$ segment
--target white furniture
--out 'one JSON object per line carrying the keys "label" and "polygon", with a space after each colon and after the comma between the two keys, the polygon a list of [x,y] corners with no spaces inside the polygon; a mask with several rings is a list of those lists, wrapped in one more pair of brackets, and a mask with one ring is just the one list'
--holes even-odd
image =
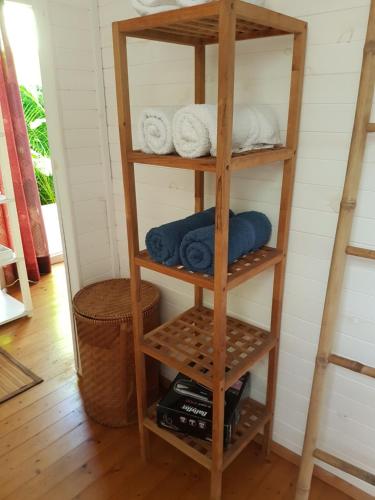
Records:
{"label": "white furniture", "polygon": [[18,274],[22,298],[22,302],[8,295],[6,289],[0,289],[0,325],[1,325],[19,318],[32,315],[32,303],[23,250],[17,210],[14,197],[14,192],[7,146],[1,109],[0,112],[0,170],[5,193],[0,193],[0,205],[6,204],[8,209],[9,221],[14,250],[0,245],[0,264],[1,268],[9,264],[16,263]]}

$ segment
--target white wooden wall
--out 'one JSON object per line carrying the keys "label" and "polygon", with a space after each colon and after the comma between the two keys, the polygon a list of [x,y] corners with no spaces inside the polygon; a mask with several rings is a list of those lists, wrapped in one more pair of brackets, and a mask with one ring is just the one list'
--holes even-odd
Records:
{"label": "white wooden wall", "polygon": [[[293,207],[283,320],[276,419],[274,439],[294,451],[301,452],[310,389],[338,211],[350,142],[370,0],[268,0],[268,7],[310,22],[297,177]],[[320,446],[375,473],[375,384],[373,380],[332,367]],[[131,88],[134,118],[142,106],[164,104],[182,105],[193,102],[193,68],[192,49],[133,40],[129,46]],[[282,37],[241,43],[237,50],[236,101],[271,104],[277,112],[285,133],[292,39]],[[350,258],[336,345],[337,353],[375,365],[375,264]],[[141,245],[147,228],[189,214],[193,209],[193,178],[190,172],[137,166],[137,181]],[[108,125],[116,215],[117,240],[120,253],[122,275],[128,273],[117,119],[111,33],[111,21],[135,16],[130,3],[123,0],[98,0]],[[237,173],[233,177],[232,206],[234,210],[258,209],[265,211],[276,226],[280,185],[280,166],[268,166]],[[271,270],[230,293],[229,307],[232,314],[265,327],[269,325],[272,275]],[[352,242],[375,250],[375,138],[370,138],[361,193]],[[163,294],[163,312],[166,319],[192,304],[192,289],[189,285],[149,272],[144,272],[143,276],[158,284]],[[216,80],[215,76],[216,48],[209,48],[207,84],[210,101],[215,99]],[[254,396],[263,400],[266,383],[266,364],[262,363],[255,369],[253,389]],[[213,205],[213,184],[209,177],[207,191],[207,206]],[[375,494],[375,490],[343,474],[346,479]]]}
{"label": "white wooden wall", "polygon": [[[96,0],[46,0],[41,8],[42,0],[38,0],[36,11],[37,18],[43,14],[49,28],[53,67],[47,69],[53,72],[57,107],[54,113],[58,112],[62,138],[63,154],[57,159],[53,157],[55,170],[65,169],[70,200],[65,195],[61,197],[62,209],[70,202],[80,276],[80,286],[96,281],[112,277],[118,272],[116,264],[117,250],[113,236],[114,232],[111,178],[108,150],[107,131],[105,120],[104,96],[101,82],[103,77],[100,55]],[[49,43],[44,38],[42,43]]]}

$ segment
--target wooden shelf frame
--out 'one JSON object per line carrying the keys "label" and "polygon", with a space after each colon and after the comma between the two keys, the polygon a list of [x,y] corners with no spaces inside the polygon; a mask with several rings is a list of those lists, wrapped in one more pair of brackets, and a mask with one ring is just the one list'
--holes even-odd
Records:
{"label": "wooden shelf frame", "polygon": [[[272,417],[268,414],[265,406],[251,399],[247,399],[243,403],[241,410],[241,416],[231,443],[227,449],[223,452],[223,470],[225,470],[241,452],[259,433],[263,432],[265,427]],[[211,443],[192,437],[166,430],[159,427],[156,422],[156,405],[154,405],[148,409],[144,423],[145,427],[171,444],[209,470],[212,468],[212,447]]]}
{"label": "wooden shelf frame", "polygon": [[[130,151],[128,160],[134,163],[144,164],[152,166],[159,166],[215,173],[217,160],[214,156],[190,159],[181,157],[176,154],[164,155],[147,154],[140,151]],[[231,171],[236,171],[249,168],[254,168],[259,166],[276,162],[282,162],[292,158],[295,153],[292,149],[285,147],[274,147],[254,150],[244,153],[232,155],[231,162]]]}
{"label": "wooden shelf frame", "polygon": [[[227,268],[227,285],[229,290],[256,276],[265,270],[279,264],[284,258],[283,254],[280,250],[268,247],[264,247],[261,249],[243,256]],[[147,250],[144,250],[135,257],[136,264],[140,266],[181,280],[209,290],[214,290],[215,286],[215,282],[214,277],[209,275],[190,271],[182,266],[176,266],[172,267],[154,262],[149,256]]]}
{"label": "wooden shelf frame", "polygon": [[[120,140],[123,170],[131,281],[139,427],[142,456],[146,461],[149,457],[149,431],[154,432],[211,470],[211,500],[221,499],[223,470],[260,430],[264,430],[263,448],[266,455],[270,452],[275,404],[279,343],[285,272],[298,139],[304,71],[307,26],[305,22],[238,0],[216,0],[206,4],[113,23],[113,34]],[[146,155],[133,149],[132,141],[127,54],[127,37],[137,37],[157,41],[192,45],[195,53],[195,103],[205,103],[205,45],[215,43],[219,44],[218,133],[218,149],[216,158],[202,158],[191,160],[171,155],[164,156]],[[215,277],[186,272],[183,268],[170,268],[151,262],[146,253],[139,248],[135,175],[134,163],[194,170],[195,200],[195,212],[204,209],[204,191],[205,171],[215,175],[216,190]],[[286,147],[269,150],[254,151],[243,155],[232,155],[231,146],[232,137],[235,51],[236,40],[285,35],[292,34],[294,41]],[[231,173],[236,170],[269,164],[274,161],[283,161],[283,175],[277,243],[276,249],[270,249],[272,258],[234,276],[228,273],[228,235]],[[210,328],[210,349],[205,361],[209,363],[209,375],[198,375],[187,368],[188,357],[177,367],[179,345],[174,344],[174,350],[162,355],[154,343],[155,338],[163,334],[166,327],[178,328],[179,318],[144,337],[141,304],[141,267],[151,269],[195,285],[194,308],[186,313],[203,311],[203,288],[214,291],[214,307]],[[158,428],[147,406],[145,361],[146,353],[185,373],[189,372],[213,390],[213,423],[212,442],[203,454],[204,442],[178,436]],[[269,344],[238,368],[228,370],[227,330],[234,320],[227,317],[227,296],[230,289],[271,266],[275,266]],[[269,352],[269,362],[267,395],[260,423],[254,428],[245,426],[241,431],[243,437],[224,453],[223,446],[224,400],[225,390],[233,379]],[[251,333],[254,328],[243,323],[243,328]],[[203,333],[193,328],[192,337]]]}
{"label": "wooden shelf frame", "polygon": [[[141,348],[144,353],[181,372],[207,387],[213,389],[214,350],[213,346],[214,334],[213,324],[214,317],[212,309],[200,306],[195,306],[182,314],[145,335]],[[277,338],[269,332],[261,328],[250,325],[240,320],[227,316],[225,371],[225,390],[229,389],[242,376],[275,347]]]}
{"label": "wooden shelf frame", "polygon": [[[117,22],[119,32],[129,37],[142,38],[155,41],[193,46],[214,44],[219,43],[220,27],[220,18],[222,6],[222,0],[215,0],[209,3],[197,6],[174,10],[163,13]],[[242,40],[267,37],[271,36],[292,35],[304,33],[306,29],[306,22],[242,1],[236,0],[230,10],[236,14],[234,33],[235,40]]]}

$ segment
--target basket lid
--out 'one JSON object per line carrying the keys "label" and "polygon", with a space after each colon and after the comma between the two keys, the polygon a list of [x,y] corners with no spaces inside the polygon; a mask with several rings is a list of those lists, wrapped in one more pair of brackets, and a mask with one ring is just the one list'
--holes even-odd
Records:
{"label": "basket lid", "polygon": [[[132,317],[130,283],[130,279],[112,279],[90,285],[84,288],[76,294],[73,300],[74,311],[78,314],[87,318],[91,319],[107,321],[114,320],[125,320]],[[155,286],[148,282],[142,280],[141,285],[141,299],[143,313],[152,307],[160,300],[160,292]]]}

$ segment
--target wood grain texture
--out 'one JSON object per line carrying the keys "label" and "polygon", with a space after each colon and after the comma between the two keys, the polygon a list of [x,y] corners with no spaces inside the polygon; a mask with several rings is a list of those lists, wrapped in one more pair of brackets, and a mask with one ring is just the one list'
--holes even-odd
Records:
{"label": "wood grain texture", "polygon": [[[130,262],[137,376],[137,388],[142,454],[144,458],[148,456],[148,438],[145,427],[151,428],[144,419],[147,414],[146,401],[146,382],[144,364],[144,354],[153,352],[142,341],[142,326],[139,308],[140,266],[144,266],[195,284],[195,305],[202,305],[202,290],[209,277],[178,268],[169,268],[153,263],[144,252],[139,255],[138,227],[134,172],[134,165],[128,154],[133,155],[132,149],[126,36],[137,36],[138,32],[151,35],[157,30],[159,40],[163,32],[171,42],[179,37],[196,36],[195,63],[195,102],[200,103],[205,101],[205,66],[204,43],[218,42],[217,155],[215,169],[215,195],[216,201],[215,228],[214,277],[210,282],[214,293],[212,349],[212,365],[210,386],[213,393],[213,412],[211,458],[211,481],[210,500],[220,500],[222,496],[222,475],[225,464],[223,444],[227,351],[227,299],[231,281],[237,285],[241,282],[228,267],[230,193],[232,166],[232,145],[236,41],[238,33],[246,37],[246,30],[260,34],[265,27],[271,35],[273,29],[294,33],[294,44],[287,138],[287,148],[279,148],[275,151],[258,151],[254,164],[261,164],[262,158],[266,161],[275,161],[279,154],[285,161],[282,187],[277,247],[281,259],[276,264],[272,305],[271,331],[274,338],[279,339],[286,264],[285,259],[288,243],[292,198],[294,183],[306,45],[306,23],[236,0],[220,0],[204,5],[113,23],[115,66],[122,167],[124,186]],[[267,391],[267,413],[264,450],[268,455],[272,437],[277,378],[278,356],[279,351],[277,342],[270,352]],[[192,162],[170,156],[157,159],[158,164],[171,158],[181,168],[192,167],[195,163],[199,168],[195,178],[195,211],[203,209],[203,194],[204,186],[200,161]],[[245,168],[248,154],[236,161],[236,169]],[[238,453],[256,435],[249,432],[249,439],[244,439],[238,449]],[[162,352],[158,359],[167,364],[173,358]],[[243,281],[253,275],[250,267],[242,274]],[[198,458],[188,447],[183,450],[192,458]],[[158,340],[166,335],[158,329]],[[181,348],[172,338],[168,343]],[[235,264],[236,271],[242,266]],[[168,366],[176,367],[174,362]]]}
{"label": "wood grain texture", "polygon": [[[129,36],[173,43],[191,45],[209,44],[218,43],[220,36],[220,11],[222,1],[216,0],[206,4],[198,5],[181,10],[174,10],[147,16],[147,20],[135,18],[123,21],[119,25],[120,31]],[[238,17],[235,22],[234,35],[236,40],[242,40],[304,32],[305,22],[261,7],[255,6],[240,0],[235,1]]]}
{"label": "wood grain texture", "polygon": [[[294,42],[288,120],[287,137],[287,147],[294,151],[293,157],[285,161],[283,174],[277,242],[277,248],[286,256],[288,250],[290,226],[296,170],[296,157],[299,138],[299,133],[305,66],[307,32],[306,27],[303,32],[294,35]],[[267,407],[270,413],[274,415],[277,383],[281,327],[286,269],[286,258],[275,267],[273,291],[271,321],[271,332],[278,340],[274,349],[270,352],[268,370],[267,403]],[[273,432],[273,418],[266,427],[264,438],[264,452],[266,456],[270,453],[270,449]]]}
{"label": "wood grain texture", "polygon": [[368,135],[368,126],[370,119],[374,94],[375,72],[375,0],[371,0],[367,34],[364,48],[362,66],[358,96],[350,149],[333,251],[322,320],[319,342],[310,400],[301,466],[296,494],[296,500],[307,500],[309,496],[309,491],[314,464],[314,455],[316,451],[327,383],[327,369],[334,345],[337,323],[343,290],[345,273],[347,261],[347,249],[351,239],[355,210],[357,203]]}
{"label": "wood grain texture", "polygon": [[[73,353],[67,313],[67,296],[64,281],[64,265],[53,267],[53,275],[44,278],[32,290],[35,312],[33,318],[0,328],[0,344],[6,343],[8,349],[21,336],[26,340],[28,335],[47,353],[57,346],[61,356],[69,356],[69,362],[62,371],[62,365],[56,364],[47,356],[36,364],[28,354],[33,351],[31,344],[22,345],[18,359],[35,370],[36,366],[48,375],[44,383],[0,406],[0,438],[5,446],[0,454],[0,499],[56,499],[105,500],[122,498],[126,491],[127,499],[152,500],[207,500],[209,474],[199,465],[160,439],[152,439],[152,463],[145,466],[139,454],[138,433],[136,425],[121,429],[106,428],[95,423],[83,412],[74,371]],[[251,499],[292,500],[291,492],[297,476],[297,466],[273,454],[266,464],[260,455],[258,446],[254,444],[246,448],[224,474],[223,500],[246,500]],[[312,487],[311,500],[327,498],[334,500],[349,500],[349,497],[315,478]],[[6,442],[13,443],[11,451],[6,448]]]}
{"label": "wood grain texture", "polygon": [[[194,80],[195,102],[197,104],[205,104],[206,94],[206,50],[204,45],[197,45],[195,48],[195,65]],[[204,210],[204,200],[205,180],[205,176],[204,172],[194,171],[194,188],[195,204],[194,208],[196,213]],[[203,288],[195,285],[195,306],[203,306]]]}
{"label": "wood grain texture", "polygon": [[142,458],[147,461],[149,453],[149,437],[148,432],[143,425],[143,420],[146,414],[147,406],[146,372],[145,357],[140,348],[143,336],[144,327],[141,300],[141,278],[140,269],[135,261],[135,257],[139,252],[139,243],[137,209],[134,165],[127,156],[132,149],[132,137],[128,73],[126,36],[121,33],[118,23],[113,23],[113,37],[118,115],[124,192],[125,196],[125,206],[130,268],[133,325],[137,399],[137,406]]}
{"label": "wood grain texture", "polygon": [[213,387],[212,458],[210,500],[220,500],[222,495],[222,474],[224,466],[223,437],[225,402],[225,378],[227,315],[228,275],[229,214],[230,204],[230,189],[231,175],[230,168],[232,152],[232,140],[233,122],[235,62],[236,4],[235,0],[220,1],[219,20],[218,89],[217,154],[216,177],[215,249],[214,260],[214,292],[213,373],[212,377]]}

